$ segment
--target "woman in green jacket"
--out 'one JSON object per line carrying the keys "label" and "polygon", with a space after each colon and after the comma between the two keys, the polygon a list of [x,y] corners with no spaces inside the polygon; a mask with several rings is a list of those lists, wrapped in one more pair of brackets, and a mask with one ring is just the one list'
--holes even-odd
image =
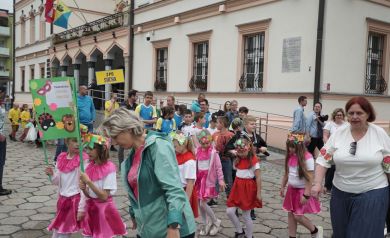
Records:
{"label": "woman in green jacket", "polygon": [[132,228],[137,229],[138,237],[147,238],[178,238],[180,237],[191,238],[195,237],[196,226],[192,211],[189,202],[180,182],[179,171],[173,146],[171,141],[165,134],[152,131],[145,134],[143,124],[135,113],[123,108],[114,111],[102,124],[102,128],[106,135],[112,138],[113,142],[126,149],[131,149],[129,158],[121,164],[121,175],[130,199],[130,205],[129,210],[133,225]]}

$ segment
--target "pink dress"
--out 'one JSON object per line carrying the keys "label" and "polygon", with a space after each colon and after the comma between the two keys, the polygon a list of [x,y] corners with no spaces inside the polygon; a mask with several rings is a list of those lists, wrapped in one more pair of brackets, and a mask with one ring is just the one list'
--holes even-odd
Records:
{"label": "pink dress", "polygon": [[[60,193],[58,198],[56,215],[51,223],[48,228],[49,231],[56,230],[60,234],[66,234],[75,233],[80,230],[80,225],[77,220],[77,216],[78,208],[80,200],[80,193],[78,187],[78,180],[79,176],[78,169],[80,164],[80,160],[79,155],[74,156],[71,160],[67,158],[67,153],[63,151],[58,157],[57,163],[56,165],[58,172],[53,178],[53,182],[58,183],[61,191],[61,186],[65,193],[70,193],[70,196],[65,196]],[[61,184],[61,176],[74,180],[67,184]],[[64,186],[73,187],[73,192],[75,187],[77,187],[77,193],[72,192],[72,188],[67,190]],[[86,160],[89,158],[87,154],[83,153],[83,159]]]}
{"label": "pink dress", "polygon": [[[320,204],[319,200],[311,196],[303,206],[300,202],[305,190],[304,186],[305,182],[305,178],[299,178],[298,173],[298,158],[295,154],[290,156],[288,161],[289,175],[288,187],[283,204],[283,209],[286,211],[291,212],[296,215],[303,215],[307,213],[318,213],[321,211]],[[312,156],[309,152],[305,152],[305,157],[306,167],[308,171],[314,171],[314,161]]]}
{"label": "pink dress", "polygon": [[[86,202],[85,213],[85,217],[82,223],[83,232],[81,233],[85,236],[91,236],[95,238],[109,238],[113,237],[127,234],[125,224],[124,224],[111,196],[104,202],[97,198],[88,198]],[[86,170],[86,173],[93,182],[95,181],[102,180],[110,174],[116,171],[116,167],[111,161],[107,161],[105,164],[99,165],[92,162],[89,164]]]}
{"label": "pink dress", "polygon": [[218,195],[215,186],[207,186],[207,179],[209,172],[210,167],[211,165],[211,161],[212,147],[210,146],[209,148],[205,150],[201,148],[198,148],[196,153],[197,165],[196,186],[198,195],[198,199],[203,200],[211,199],[212,198],[216,198]]}

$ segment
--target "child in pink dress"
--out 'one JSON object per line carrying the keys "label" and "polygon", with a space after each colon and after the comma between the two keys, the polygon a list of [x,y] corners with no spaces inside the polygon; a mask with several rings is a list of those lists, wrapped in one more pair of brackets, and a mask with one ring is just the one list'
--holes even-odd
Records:
{"label": "child in pink dress", "polygon": [[78,216],[80,220],[82,220],[81,226],[83,230],[82,233],[84,237],[103,238],[108,238],[126,234],[126,228],[114,203],[112,196],[117,191],[116,174],[116,166],[109,159],[109,152],[110,146],[107,139],[98,135],[89,134],[86,137],[87,150],[90,157],[90,162],[86,168],[85,173],[81,173],[80,178],[80,187],[83,191],[83,195],[80,202],[80,212]]}
{"label": "child in pink dress", "polygon": [[[289,237],[292,238],[296,237],[297,227],[297,223],[299,223],[310,231],[312,237],[322,237],[323,229],[319,226],[315,226],[304,214],[313,213],[315,214],[320,212],[320,202],[315,198],[310,196],[311,187],[314,169],[314,160],[311,154],[307,152],[304,143],[304,134],[289,134],[286,144],[286,150],[287,152],[285,162],[285,173],[282,179],[280,195],[285,198],[283,204],[283,209],[288,212],[288,219]],[[288,184],[286,195],[285,192],[285,186]]]}
{"label": "child in pink dress", "polygon": [[210,234],[212,236],[217,234],[220,228],[221,220],[217,219],[212,209],[207,203],[209,199],[216,198],[218,194],[215,187],[217,180],[221,191],[223,192],[226,186],[224,180],[221,163],[219,156],[212,144],[212,137],[210,133],[207,129],[203,129],[196,135],[200,145],[196,150],[197,168],[197,175],[196,186],[198,194],[200,213],[202,220],[199,234],[203,236]]}
{"label": "child in pink dress", "polygon": [[[59,187],[58,196],[56,216],[51,223],[48,228],[49,231],[53,231],[53,238],[63,238],[70,237],[72,233],[76,233],[80,230],[80,226],[77,220],[77,215],[80,198],[79,179],[79,167],[80,163],[79,152],[79,147],[76,138],[70,138],[65,140],[69,151],[59,154],[56,165],[55,173],[51,167],[47,167],[45,171],[47,175],[53,176],[52,178],[52,182]],[[88,160],[89,156],[85,153],[83,153],[83,159]]]}

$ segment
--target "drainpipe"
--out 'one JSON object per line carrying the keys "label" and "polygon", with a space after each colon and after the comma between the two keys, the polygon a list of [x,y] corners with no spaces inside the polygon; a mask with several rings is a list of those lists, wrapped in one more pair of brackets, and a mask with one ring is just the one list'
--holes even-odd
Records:
{"label": "drainpipe", "polygon": [[13,0],[13,18],[12,35],[13,39],[12,40],[12,63],[13,61],[12,70],[12,82],[13,80],[12,87],[12,91],[11,95],[12,97],[11,103],[12,107],[15,100],[15,61],[16,63],[15,56],[15,24],[16,20],[15,4],[16,4],[15,0]]}
{"label": "drainpipe", "polygon": [[314,99],[313,104],[320,101],[320,91],[321,75],[322,55],[322,50],[323,32],[324,22],[325,4],[325,0],[319,0],[319,10],[318,14],[317,33],[316,52],[315,71],[314,92]]}
{"label": "drainpipe", "polygon": [[129,20],[129,45],[129,66],[128,75],[129,85],[128,83],[129,89],[128,88],[129,92],[132,88],[133,90],[133,63],[134,53],[133,55],[134,47],[134,33],[133,29],[134,21],[134,7],[135,1],[133,0],[130,1]]}

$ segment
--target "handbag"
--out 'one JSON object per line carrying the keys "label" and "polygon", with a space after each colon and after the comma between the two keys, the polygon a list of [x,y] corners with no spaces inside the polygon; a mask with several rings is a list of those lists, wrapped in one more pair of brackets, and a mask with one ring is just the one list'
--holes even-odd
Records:
{"label": "handbag", "polygon": [[37,138],[37,131],[35,127],[33,126],[32,125],[29,129],[27,134],[25,138],[26,141],[35,141]]}

